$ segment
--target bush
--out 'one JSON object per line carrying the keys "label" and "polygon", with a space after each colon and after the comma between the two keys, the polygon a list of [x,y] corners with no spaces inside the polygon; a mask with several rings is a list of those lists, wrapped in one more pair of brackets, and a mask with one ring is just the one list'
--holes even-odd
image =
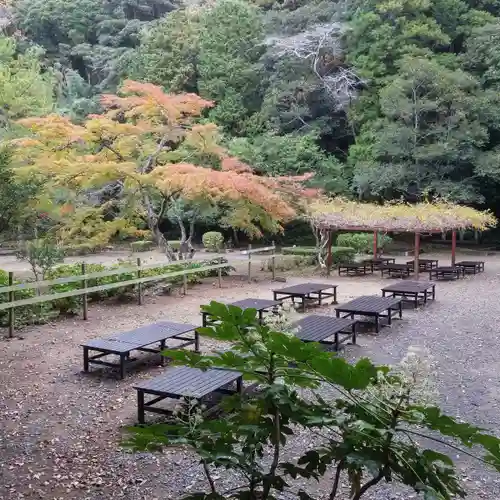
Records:
{"label": "bush", "polygon": [[102,250],[102,248],[89,243],[82,243],[84,244],[70,245],[64,247],[64,251],[66,256],[80,256],[92,254],[97,253]]}
{"label": "bush", "polygon": [[223,248],[224,240],[222,233],[214,231],[211,231],[203,234],[202,239],[203,244],[206,250],[214,252],[219,251]]}
{"label": "bush", "polygon": [[25,242],[17,251],[16,255],[17,259],[28,262],[37,281],[41,278],[43,280],[49,271],[54,267],[56,263],[63,261],[64,256],[64,252],[62,248],[53,242],[42,239],[38,239]]}
{"label": "bush", "polygon": [[[314,260],[312,257],[308,257],[297,255],[279,255],[275,257],[275,269],[278,271],[288,271],[293,269],[302,268],[309,266],[314,264]],[[262,261],[261,270],[272,272],[272,259],[268,259]]]}
{"label": "bush", "polygon": [[[332,264],[335,265],[353,262],[355,257],[356,252],[354,248],[337,246],[332,246]],[[286,247],[282,248],[282,255],[291,255],[307,257],[311,259],[311,264],[317,263],[317,256],[318,250],[314,247]]]}
{"label": "bush", "polygon": [[143,252],[153,250],[155,245],[152,241],[136,241],[130,243],[131,248],[132,252],[136,253],[137,252]]}
{"label": "bush", "polygon": [[[351,247],[355,249],[357,254],[367,253],[369,254],[373,252],[374,237],[373,233],[345,233],[339,235],[336,242],[338,246]],[[378,248],[382,249],[386,246],[392,243],[392,238],[386,235],[379,234],[377,240]]]}
{"label": "bush", "polygon": [[181,242],[180,240],[171,240],[173,241],[169,241],[168,243],[173,250],[177,252],[180,250]]}

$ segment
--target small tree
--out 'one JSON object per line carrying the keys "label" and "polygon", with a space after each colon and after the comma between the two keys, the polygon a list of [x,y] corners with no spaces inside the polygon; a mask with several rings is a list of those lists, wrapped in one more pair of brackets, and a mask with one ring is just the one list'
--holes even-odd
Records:
{"label": "small tree", "polygon": [[56,264],[63,261],[64,256],[64,252],[62,248],[56,244],[44,239],[35,239],[37,240],[27,241],[17,250],[16,257],[20,260],[28,262],[37,281],[41,279],[44,280],[46,275],[54,266]]}
{"label": "small tree", "polygon": [[[245,310],[213,302],[203,307],[218,323],[198,330],[200,334],[233,344],[230,350],[209,356],[185,351],[169,351],[165,354],[183,364],[204,369],[215,367],[240,371],[246,381],[258,383],[260,389],[222,399],[224,418],[215,420],[203,418],[200,406],[189,402],[188,411],[171,423],[132,428],[132,437],[127,444],[137,449],[157,449],[162,446],[187,445],[198,454],[207,479],[209,492],[199,492],[183,497],[192,500],[237,499],[270,500],[283,491],[302,500],[314,500],[306,491],[294,489],[287,481],[298,476],[319,479],[332,469],[334,477],[329,496],[331,500],[338,498],[340,478],[344,474],[351,486],[350,500],[358,500],[380,481],[397,481],[425,494],[426,498],[449,499],[454,495],[464,496],[451,458],[431,448],[425,448],[414,441],[413,436],[425,437],[456,449],[456,445],[441,440],[436,433],[449,437],[466,447],[476,445],[487,453],[481,459],[500,469],[500,440],[467,423],[460,423],[445,415],[417,390],[410,370],[391,371],[388,367],[374,365],[366,358],[353,365],[313,344],[300,341],[294,334],[277,332],[268,324],[259,324],[255,310]],[[284,462],[283,450],[288,439],[299,431],[320,433],[324,440],[320,446],[310,445],[296,462]],[[213,475],[213,467],[221,467],[235,471],[242,481],[227,491],[219,490]],[[320,389],[325,384],[337,390],[338,398],[323,398]],[[306,398],[297,391],[301,386],[312,390],[313,397]]]}

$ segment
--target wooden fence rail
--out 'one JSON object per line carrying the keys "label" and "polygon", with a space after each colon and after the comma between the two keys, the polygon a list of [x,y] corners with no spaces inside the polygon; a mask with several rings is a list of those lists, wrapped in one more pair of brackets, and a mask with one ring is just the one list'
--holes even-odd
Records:
{"label": "wooden fence rail", "polygon": [[[13,285],[13,273],[9,273],[9,286],[0,287],[0,294],[9,294],[9,302],[0,303],[0,311],[9,310],[9,336],[12,337],[14,332],[14,308],[41,303],[74,296],[83,296],[83,318],[87,319],[88,304],[87,299],[88,294],[133,285],[137,285],[138,304],[142,304],[142,284],[154,281],[159,281],[182,276],[184,293],[187,294],[187,276],[194,274],[217,270],[219,287],[222,287],[222,269],[232,267],[227,263],[223,263],[200,267],[195,267],[141,278],[141,270],[162,267],[166,264],[155,264],[141,265],[138,258],[138,266],[128,266],[100,272],[90,273],[85,273],[85,264],[82,264],[82,275],[32,282]],[[40,291],[54,285],[69,283],[80,282],[82,286],[78,289],[65,292],[42,294],[26,299],[15,300],[15,291],[34,289]],[[128,273],[136,273],[137,278],[100,285],[88,287],[88,280],[96,278],[118,275]]]}

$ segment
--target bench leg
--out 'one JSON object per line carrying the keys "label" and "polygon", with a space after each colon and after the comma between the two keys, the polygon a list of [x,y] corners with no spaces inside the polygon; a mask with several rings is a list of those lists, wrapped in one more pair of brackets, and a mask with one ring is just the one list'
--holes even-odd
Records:
{"label": "bench leg", "polygon": [[[415,295],[415,308],[418,308],[418,292],[416,292]],[[426,301],[426,299],[425,297],[424,299],[424,305]],[[424,296],[426,297],[426,295]]]}
{"label": "bench leg", "polygon": [[165,355],[164,357],[161,353],[165,350],[165,339],[163,339],[160,343],[160,347],[159,345],[160,350],[160,354],[161,360],[160,359],[161,365],[162,366],[166,365],[165,364]]}
{"label": "bench leg", "polygon": [[120,378],[123,379],[124,379],[126,370],[125,364],[127,355],[127,353],[123,353],[121,354],[120,355]]}
{"label": "bench leg", "polygon": [[239,377],[236,382],[236,387],[237,393],[242,394],[243,392],[243,388],[242,377]]}
{"label": "bench leg", "polygon": [[388,310],[388,325],[391,325],[392,323],[392,310],[390,307]]}
{"label": "bench leg", "polygon": [[84,372],[88,372],[89,370],[89,349],[88,347],[84,347],[83,350],[83,356]]}
{"label": "bench leg", "polygon": [[354,346],[356,343],[357,324],[358,323],[354,323],[352,326],[352,342]]}
{"label": "bench leg", "polygon": [[375,315],[375,329],[376,333],[379,333],[379,315]]}
{"label": "bench leg", "polygon": [[339,350],[339,335],[337,331],[335,334],[335,342],[334,340],[335,347],[335,351],[338,352]]}
{"label": "bench leg", "polygon": [[403,301],[399,302],[399,319],[402,319],[402,302]]}
{"label": "bench leg", "polygon": [[195,352],[199,353],[200,352],[199,345],[199,335],[197,331],[195,331],[194,336],[195,342],[194,344],[195,348]]}
{"label": "bench leg", "polygon": [[339,318],[340,316],[340,311],[336,310],[336,317]]}
{"label": "bench leg", "polygon": [[322,291],[320,290],[318,294],[318,305],[321,306],[322,304]]}
{"label": "bench leg", "polygon": [[138,411],[138,421],[140,424],[144,424],[145,422],[144,400],[144,392],[140,390],[139,389],[137,393]]}
{"label": "bench leg", "polygon": [[338,303],[337,300],[337,289],[338,288],[334,287],[334,291],[333,304],[337,304]]}

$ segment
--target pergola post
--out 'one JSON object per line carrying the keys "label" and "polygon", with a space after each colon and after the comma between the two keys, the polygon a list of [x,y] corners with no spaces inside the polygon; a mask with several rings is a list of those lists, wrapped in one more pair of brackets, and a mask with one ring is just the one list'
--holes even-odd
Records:
{"label": "pergola post", "polygon": [[454,266],[456,261],[456,230],[453,230],[452,233],[452,238],[451,257],[451,265]]}
{"label": "pergola post", "polygon": [[331,272],[332,260],[332,232],[330,229],[328,237],[327,263],[327,276],[330,276]]}
{"label": "pergola post", "polygon": [[415,232],[414,253],[414,271],[415,279],[418,280],[419,278],[419,264],[420,242],[420,233],[416,232]]}
{"label": "pergola post", "polygon": [[373,246],[373,258],[376,259],[378,258],[378,232],[376,231],[374,231]]}

